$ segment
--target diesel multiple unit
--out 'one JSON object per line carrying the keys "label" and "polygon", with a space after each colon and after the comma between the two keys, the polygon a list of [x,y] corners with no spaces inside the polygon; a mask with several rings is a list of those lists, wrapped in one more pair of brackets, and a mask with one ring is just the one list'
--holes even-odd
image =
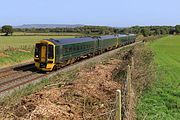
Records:
{"label": "diesel multiple unit", "polygon": [[56,39],[50,38],[52,39],[45,39],[37,43],[36,42],[35,50],[35,54],[34,59],[36,68],[42,71],[51,71],[72,63],[82,58],[86,57],[90,57],[119,47],[122,46],[136,42],[135,41],[136,35],[107,35],[107,36],[95,37],[90,37],[74,38]]}

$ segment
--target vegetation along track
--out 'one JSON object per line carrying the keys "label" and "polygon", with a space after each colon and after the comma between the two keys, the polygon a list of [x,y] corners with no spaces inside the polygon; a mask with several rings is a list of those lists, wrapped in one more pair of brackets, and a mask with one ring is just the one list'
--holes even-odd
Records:
{"label": "vegetation along track", "polygon": [[78,65],[82,65],[86,63],[90,62],[94,60],[102,57],[103,56],[107,56],[109,54],[113,54],[111,53],[116,52],[121,49],[125,47],[132,46],[141,42],[136,42],[138,43],[134,43],[130,45],[129,45],[116,49],[112,51],[107,52],[97,56],[89,59],[83,60],[81,62],[77,62],[71,65],[65,67],[57,71],[53,72],[49,72],[45,73],[39,72],[35,69],[34,63],[31,63],[20,65],[9,67],[2,69],[0,69],[0,96],[6,95],[6,93],[7,93],[14,90],[14,89],[19,88],[22,86],[27,85],[29,83],[35,82],[43,79],[44,78],[48,78],[53,76],[59,73],[60,72],[75,68]]}

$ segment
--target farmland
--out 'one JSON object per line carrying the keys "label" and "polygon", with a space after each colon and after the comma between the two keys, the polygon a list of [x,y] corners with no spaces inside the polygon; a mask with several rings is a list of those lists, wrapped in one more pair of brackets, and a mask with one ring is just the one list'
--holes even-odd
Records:
{"label": "farmland", "polygon": [[46,38],[64,38],[75,37],[73,36],[0,36],[0,66],[9,64],[8,65],[12,64],[26,60],[32,60],[33,58],[33,49],[36,42]]}
{"label": "farmland", "polygon": [[137,111],[138,119],[155,120],[176,120],[180,119],[180,82],[179,84],[180,78],[180,36],[169,36],[160,39],[151,43],[150,42],[150,46],[154,52],[155,56],[155,63],[156,65],[157,63],[156,80],[153,85],[149,90],[145,91],[138,104]]}
{"label": "farmland", "polygon": [[[31,32],[15,32],[14,31],[13,36],[80,36],[83,34],[79,33],[64,33],[66,32],[60,33],[54,33],[56,32],[52,33],[47,33],[39,32],[37,33],[33,32],[35,33]],[[0,33],[1,37],[2,36],[6,33]]]}
{"label": "farmland", "polygon": [[4,50],[10,47],[16,48],[20,48],[26,46],[30,46],[28,47],[32,46],[30,47],[34,46],[35,42],[36,42],[43,39],[48,38],[64,38],[75,37],[73,36],[7,36],[9,37],[5,36],[0,36],[0,50]]}

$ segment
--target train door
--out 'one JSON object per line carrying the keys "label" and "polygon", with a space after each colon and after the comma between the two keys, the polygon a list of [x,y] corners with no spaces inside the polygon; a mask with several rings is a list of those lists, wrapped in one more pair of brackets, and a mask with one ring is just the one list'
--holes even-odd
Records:
{"label": "train door", "polygon": [[97,46],[98,51],[101,50],[100,45],[100,39],[98,38],[97,42],[98,40],[98,48]]}
{"label": "train door", "polygon": [[100,52],[102,53],[103,51],[103,40],[100,38],[98,38],[98,47]]}
{"label": "train door", "polygon": [[47,46],[46,45],[42,45],[41,48],[40,61],[40,62],[45,63],[46,63],[47,59]]}
{"label": "train door", "polygon": [[97,39],[96,44],[96,52],[100,51],[99,50],[99,39]]}

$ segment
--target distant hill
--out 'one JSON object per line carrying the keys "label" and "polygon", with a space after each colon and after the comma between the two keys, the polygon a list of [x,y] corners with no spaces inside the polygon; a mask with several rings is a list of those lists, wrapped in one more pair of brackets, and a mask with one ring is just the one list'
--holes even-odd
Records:
{"label": "distant hill", "polygon": [[68,24],[22,24],[24,25],[16,26],[12,26],[15,28],[70,28],[81,27],[85,25],[77,24],[72,25]]}

